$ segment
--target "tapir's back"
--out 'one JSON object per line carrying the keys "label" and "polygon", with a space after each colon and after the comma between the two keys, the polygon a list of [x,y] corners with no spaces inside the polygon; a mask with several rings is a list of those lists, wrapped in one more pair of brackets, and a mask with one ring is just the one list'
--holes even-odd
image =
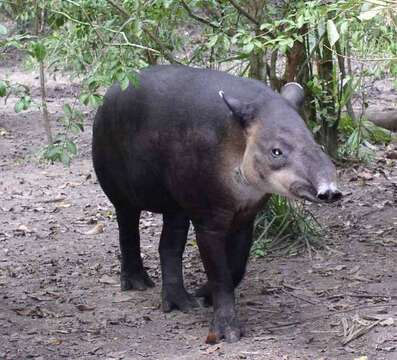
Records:
{"label": "tapir's back", "polygon": [[[219,91],[223,90],[230,96],[237,98],[243,101],[253,101],[262,93],[264,97],[271,97],[275,95],[270,89],[260,82],[250,79],[236,77],[222,72],[193,68],[175,65],[161,65],[148,68],[140,73],[137,89],[131,86],[125,91],[121,91],[118,85],[114,85],[108,92],[105,98],[105,108],[108,103],[124,121],[132,121],[138,123],[142,126],[168,127],[175,126],[196,126],[204,124],[214,127],[217,122],[224,123],[229,116],[229,111],[219,96]],[[130,117],[133,110],[133,119]]]}

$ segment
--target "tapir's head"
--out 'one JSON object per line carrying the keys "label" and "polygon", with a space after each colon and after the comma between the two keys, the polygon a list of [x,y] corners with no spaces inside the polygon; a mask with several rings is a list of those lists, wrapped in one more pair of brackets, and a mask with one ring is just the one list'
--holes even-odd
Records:
{"label": "tapir's head", "polygon": [[298,112],[304,100],[304,93],[302,87],[296,83],[288,83],[282,88],[281,95],[275,94],[269,97],[259,96],[255,101],[248,103],[229,96],[221,91],[220,95],[244,130],[246,138],[246,145],[243,159],[239,169],[242,180],[266,193],[275,193],[295,199],[299,198],[315,202],[332,202],[341,198],[342,194],[337,188],[336,181],[336,169],[332,162],[319,145],[315,142],[311,133]]}

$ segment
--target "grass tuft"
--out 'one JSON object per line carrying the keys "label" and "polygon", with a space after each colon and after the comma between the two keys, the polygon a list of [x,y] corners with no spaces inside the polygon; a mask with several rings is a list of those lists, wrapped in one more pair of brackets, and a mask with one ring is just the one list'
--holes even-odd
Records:
{"label": "grass tuft", "polygon": [[295,255],[302,247],[306,247],[310,253],[312,246],[320,246],[319,237],[322,229],[312,213],[304,206],[303,202],[290,201],[283,197],[277,195],[273,195],[264,210],[259,213],[255,221],[254,242],[252,252],[255,256],[262,257],[272,252],[280,252],[286,255]]}

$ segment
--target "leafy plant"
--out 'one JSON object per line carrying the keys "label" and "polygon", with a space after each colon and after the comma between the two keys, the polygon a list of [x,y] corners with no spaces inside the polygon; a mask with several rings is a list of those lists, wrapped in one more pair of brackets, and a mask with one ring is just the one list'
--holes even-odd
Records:
{"label": "leafy plant", "polygon": [[77,155],[78,149],[73,137],[82,131],[84,131],[84,118],[82,112],[69,104],[65,104],[63,108],[64,114],[59,120],[64,130],[58,134],[54,142],[46,146],[43,150],[41,154],[43,158],[52,162],[59,161],[66,165],[70,165],[71,160]]}
{"label": "leafy plant", "polygon": [[289,254],[295,253],[301,245],[310,247],[313,242],[317,242],[320,231],[320,227],[311,212],[300,202],[294,202],[280,196],[274,195],[269,201],[265,209],[259,213],[255,222],[255,240],[252,251],[255,256],[262,257],[273,251],[283,251]]}

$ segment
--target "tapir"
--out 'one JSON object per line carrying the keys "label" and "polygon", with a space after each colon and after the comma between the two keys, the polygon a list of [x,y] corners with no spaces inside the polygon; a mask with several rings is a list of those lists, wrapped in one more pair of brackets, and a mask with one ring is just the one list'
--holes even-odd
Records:
{"label": "tapir", "polygon": [[162,281],[162,310],[167,312],[175,308],[185,311],[197,306],[197,299],[185,290],[183,277],[182,259],[190,223],[194,226],[199,251],[208,280],[196,293],[213,304],[213,316],[207,341],[214,342],[224,339],[228,342],[238,341],[242,335],[241,326],[236,313],[234,292],[244,275],[253,239],[253,227],[255,216],[272,194],[279,194],[292,199],[304,199],[313,202],[334,202],[342,196],[337,187],[336,170],[331,160],[316,142],[298,112],[304,98],[304,91],[298,83],[287,83],[278,94],[261,82],[252,79],[239,77],[223,72],[177,65],[159,65],[142,70],[137,76],[138,84],[123,91],[117,83],[107,91],[102,106],[98,109],[93,126],[93,164],[100,185],[114,206],[118,223],[121,258],[121,290],[144,290],[154,285],[144,267],[140,252],[139,218],[143,210],[162,214],[163,223],[159,246]]}

